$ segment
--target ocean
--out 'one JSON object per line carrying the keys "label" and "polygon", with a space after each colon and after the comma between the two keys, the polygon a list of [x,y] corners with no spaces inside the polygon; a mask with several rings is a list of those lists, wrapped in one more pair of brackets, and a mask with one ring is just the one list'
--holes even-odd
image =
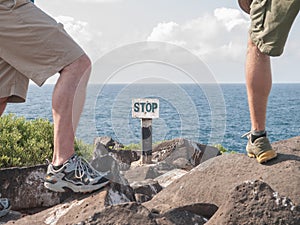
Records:
{"label": "ocean", "polygon": [[[110,136],[124,144],[137,143],[141,142],[141,120],[132,118],[132,98],[159,98],[159,118],[152,120],[152,130],[153,142],[182,137],[205,144],[220,144],[230,150],[245,152],[246,138],[240,136],[249,131],[250,123],[245,84],[222,84],[218,86],[206,84],[201,85],[195,84],[119,84],[97,85],[89,85],[84,110],[78,125],[76,137],[91,145],[97,136]],[[267,119],[267,130],[271,142],[298,136],[300,128],[300,84],[273,84],[268,104]],[[52,93],[54,85],[47,84],[40,88],[32,84],[29,88],[28,97],[26,103],[8,105],[5,114],[13,113],[19,116],[23,116],[28,119],[45,118],[52,121],[51,106]]]}

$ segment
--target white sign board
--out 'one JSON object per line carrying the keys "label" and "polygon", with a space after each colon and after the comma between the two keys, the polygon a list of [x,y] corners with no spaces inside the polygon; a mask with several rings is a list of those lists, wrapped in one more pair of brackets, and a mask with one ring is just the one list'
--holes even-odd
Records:
{"label": "white sign board", "polygon": [[132,102],[132,117],[135,118],[148,119],[159,118],[159,99],[133,99]]}

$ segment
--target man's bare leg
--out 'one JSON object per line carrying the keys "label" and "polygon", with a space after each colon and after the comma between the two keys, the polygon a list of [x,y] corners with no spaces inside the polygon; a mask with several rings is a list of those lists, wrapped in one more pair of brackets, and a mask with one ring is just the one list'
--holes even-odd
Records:
{"label": "man's bare leg", "polygon": [[86,89],[91,69],[91,63],[89,59],[85,54],[71,64],[65,67],[62,71],[54,89],[52,103],[52,108],[54,124],[54,151],[52,165],[57,166],[62,165],[66,161],[74,154],[74,139],[75,133],[83,107],[86,93]]}
{"label": "man's bare leg", "polygon": [[4,98],[0,98],[0,117],[2,115],[5,109],[7,104],[7,99],[9,98],[6,97]]}
{"label": "man's bare leg", "polygon": [[248,48],[246,64],[246,80],[248,99],[251,121],[251,132],[248,136],[249,139],[246,148],[247,153],[250,158],[255,157],[259,163],[263,163],[276,157],[277,153],[273,150],[271,145],[266,135],[265,129],[266,127],[266,116],[268,97],[271,90],[272,82],[270,59],[268,55],[261,53],[259,49],[255,46],[250,39],[248,42]]}
{"label": "man's bare leg", "polygon": [[265,130],[266,122],[266,115],[268,98],[271,88],[272,84],[272,80],[270,60],[270,56],[267,55],[260,52],[256,45],[250,40],[248,42],[248,47],[246,63],[246,81],[249,107],[252,127],[251,128],[252,131],[261,131]]}

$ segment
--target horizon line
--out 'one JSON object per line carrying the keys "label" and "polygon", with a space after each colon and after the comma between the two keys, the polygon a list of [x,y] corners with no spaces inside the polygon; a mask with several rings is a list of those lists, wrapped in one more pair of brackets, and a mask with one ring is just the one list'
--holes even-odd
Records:
{"label": "horizon line", "polygon": [[[183,82],[143,82],[139,83],[123,82],[114,82],[110,83],[88,83],[88,85],[119,85],[136,84],[150,84],[148,85],[157,84],[199,84],[203,85],[207,84],[211,85],[212,84],[247,84],[244,82],[225,82],[211,83],[207,83],[205,82],[201,83]],[[274,82],[271,84],[300,84],[300,82]],[[46,83],[43,85],[55,85],[55,83]],[[28,85],[36,85],[35,83],[31,83]]]}

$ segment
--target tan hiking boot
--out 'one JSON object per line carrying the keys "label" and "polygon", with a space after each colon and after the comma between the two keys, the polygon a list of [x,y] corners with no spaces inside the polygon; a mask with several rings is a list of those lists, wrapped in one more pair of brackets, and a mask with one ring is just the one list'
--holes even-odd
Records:
{"label": "tan hiking boot", "polygon": [[243,135],[243,137],[247,135],[248,141],[246,148],[247,154],[250,158],[256,158],[259,163],[263,163],[277,157],[277,153],[273,150],[268,138],[266,137],[261,137],[257,138],[252,144],[251,138],[251,134],[252,135],[249,131],[247,134]]}

